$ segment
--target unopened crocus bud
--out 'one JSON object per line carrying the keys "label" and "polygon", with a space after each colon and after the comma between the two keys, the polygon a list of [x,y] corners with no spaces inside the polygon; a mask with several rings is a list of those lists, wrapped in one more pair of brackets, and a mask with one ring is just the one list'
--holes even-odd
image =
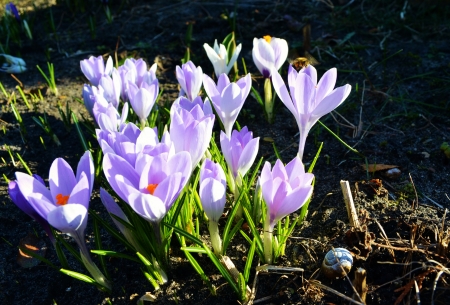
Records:
{"label": "unopened crocus bud", "polygon": [[200,184],[199,195],[204,210],[209,220],[209,229],[213,248],[215,253],[218,255],[222,254],[222,243],[219,232],[218,226],[218,222],[223,212],[226,200],[226,179],[225,174],[220,164],[215,163],[206,158],[200,172]]}

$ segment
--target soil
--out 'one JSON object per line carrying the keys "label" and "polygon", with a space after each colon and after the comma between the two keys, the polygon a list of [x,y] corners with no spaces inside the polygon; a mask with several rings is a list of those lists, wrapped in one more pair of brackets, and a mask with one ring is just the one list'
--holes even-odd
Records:
{"label": "soil", "polygon": [[[244,58],[248,71],[258,75],[251,56],[253,38],[268,34],[288,40],[293,59],[303,52],[301,28],[308,22],[311,26],[311,53],[320,63],[317,67],[319,75],[333,66],[338,69],[338,86],[348,83],[352,85],[352,93],[333,115],[322,117],[322,122],[359,153],[352,152],[318,124],[308,137],[304,162],[310,164],[323,141],[323,148],[314,170],[316,179],[314,193],[306,220],[295,230],[278,265],[303,268],[303,272],[260,272],[257,278],[255,304],[341,304],[347,301],[339,293],[352,298],[352,286],[347,279],[328,279],[318,272],[324,256],[331,248],[345,247],[354,253],[354,265],[348,277],[353,280],[357,268],[364,268],[367,273],[367,304],[415,304],[419,295],[423,304],[446,304],[450,298],[448,262],[449,217],[446,211],[450,206],[450,158],[439,147],[450,140],[450,39],[449,24],[450,8],[445,1],[412,2],[404,8],[405,1],[259,1],[241,0],[235,8],[234,1],[130,1],[110,3],[114,21],[107,23],[100,3],[87,10],[68,8],[65,3],[53,5],[20,1],[15,4],[28,15],[34,34],[32,42],[24,36],[21,45],[10,43],[10,54],[23,57],[29,70],[18,75],[1,74],[0,81],[8,93],[14,92],[26,132],[22,138],[20,127],[11,110],[11,99],[1,95],[0,174],[12,180],[16,171],[26,171],[15,154],[19,153],[32,172],[47,178],[48,169],[55,158],[62,157],[74,166],[83,152],[74,126],[67,131],[57,108],[59,103],[65,111],[66,102],[81,121],[90,119],[82,101],[81,93],[84,80],[79,64],[81,60],[93,55],[143,58],[149,63],[158,62],[157,76],[164,91],[161,101],[170,104],[179,94],[174,69],[180,64],[186,50],[185,39],[187,24],[192,23],[191,60],[208,74],[213,75],[213,69],[203,50],[203,44],[222,40],[231,30],[228,16],[236,9],[236,38],[243,46],[240,58]],[[124,259],[109,259],[107,263],[114,289],[110,296],[87,284],[62,274],[41,263],[31,268],[23,268],[17,263],[19,242],[29,235],[37,237],[48,248],[44,257],[58,265],[55,251],[40,226],[15,206],[8,197],[6,180],[2,179],[0,186],[0,304],[133,304],[146,292],[152,292],[159,304],[237,304],[237,297],[207,258],[199,256],[198,260],[217,290],[217,296],[213,296],[181,252],[176,241],[172,246],[170,280],[160,291],[154,291],[136,264]],[[298,129],[292,116],[279,100],[274,124],[266,124],[260,104],[250,95],[237,121],[261,138],[259,155],[270,161],[275,161],[274,144],[285,163],[297,154]],[[340,187],[340,180],[349,181],[361,225],[359,231],[351,227]],[[249,246],[244,239],[237,236],[227,253],[241,271]],[[59,97],[52,95],[35,65],[45,68],[47,60],[54,64]],[[45,115],[62,145],[57,147],[32,118]],[[44,99],[35,103],[28,109],[16,88],[19,84],[27,95],[41,89]],[[363,167],[367,164],[392,165],[401,171],[400,176],[386,176],[386,171],[370,172]],[[105,248],[124,251],[105,231],[102,242]],[[91,203],[92,210],[109,219],[96,193]],[[255,77],[252,85],[262,94],[263,80]],[[72,270],[85,272],[76,261],[69,261]],[[87,240],[94,248],[91,224],[87,231]],[[95,149],[96,141],[83,126],[83,131]],[[57,27],[52,31],[48,21],[52,12]],[[95,22],[95,35],[89,30],[89,17]],[[250,286],[256,275],[253,268]],[[420,292],[416,294],[414,279]]]}

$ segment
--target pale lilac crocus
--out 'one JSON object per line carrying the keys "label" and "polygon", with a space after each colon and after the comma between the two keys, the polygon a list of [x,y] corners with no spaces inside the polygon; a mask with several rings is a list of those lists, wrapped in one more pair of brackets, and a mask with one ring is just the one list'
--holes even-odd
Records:
{"label": "pale lilac crocus", "polygon": [[95,115],[96,122],[101,130],[114,131],[122,130],[125,126],[128,113],[129,109],[128,103],[124,104],[120,115],[118,111],[111,103],[105,108],[98,103],[95,103],[93,111]]}
{"label": "pale lilac crocus", "polygon": [[191,173],[191,160],[188,152],[183,151],[173,155],[163,153],[152,156],[147,155],[145,161],[135,168],[128,163],[125,159],[117,155],[109,153],[105,154],[103,161],[103,171],[108,181],[112,188],[121,199],[128,203],[135,212],[153,225],[157,239],[161,242],[160,222],[167,213],[188,181]]}
{"label": "pale lilac crocus", "polygon": [[234,51],[232,57],[228,61],[228,53],[226,47],[222,44],[218,45],[217,40],[215,40],[213,48],[211,48],[206,42],[203,46],[209,59],[213,65],[215,73],[217,78],[223,73],[228,74],[236,61],[240,53],[243,44],[239,44]]}
{"label": "pale lilac crocus", "polygon": [[[203,104],[201,97],[199,96],[192,102],[184,97],[178,98],[172,105],[170,113],[171,118],[170,127],[170,136],[175,148],[175,152],[186,151],[190,153],[193,170],[203,157],[209,145],[211,139],[214,122],[215,117],[209,104]],[[208,113],[210,114],[205,114],[204,109]]]}
{"label": "pale lilac crocus", "polygon": [[219,232],[218,223],[224,209],[226,201],[226,177],[221,165],[216,163],[206,158],[205,161],[200,171],[199,194],[203,209],[209,220],[209,229],[213,248],[216,255],[222,255],[222,243]]}
{"label": "pale lilac crocus", "polygon": [[156,63],[151,66],[150,69],[147,69],[147,63],[142,59],[127,59],[122,66],[121,65],[118,69],[122,82],[122,93],[121,95],[123,100],[129,100],[128,88],[130,82],[140,88],[145,84],[149,85],[154,82],[158,82],[156,75],[157,65]]}
{"label": "pale lilac crocus", "polygon": [[263,197],[267,207],[267,213],[264,228],[264,240],[265,262],[270,264],[272,260],[272,234],[275,224],[284,217],[300,209],[311,197],[313,190],[312,182],[314,178],[313,174],[305,172],[301,159],[297,156],[290,162],[285,167],[279,159],[278,159],[272,169],[269,162],[266,162],[261,172],[260,181]]}
{"label": "pale lilac crocus", "polygon": [[227,75],[225,74],[221,74],[216,84],[208,75],[204,74],[203,77],[204,88],[210,99],[224,127],[225,132],[230,138],[233,126],[242,107],[251,89],[252,80],[250,74],[248,74],[236,82],[231,83]]}
{"label": "pale lilac crocus", "polygon": [[273,85],[278,96],[294,116],[298,125],[300,134],[298,157],[303,157],[306,140],[308,134],[313,125],[319,120],[319,118],[332,111],[342,103],[348,96],[351,90],[351,85],[347,84],[338,88],[334,88],[336,83],[337,73],[336,68],[328,69],[317,84],[317,71],[313,66],[309,65],[298,72],[291,66],[289,66],[288,75],[289,93],[282,78],[279,73],[275,71],[272,77]]}
{"label": "pale lilac crocus", "polygon": [[265,36],[262,38],[254,38],[253,43],[252,55],[254,63],[264,78],[269,78],[272,74],[272,70],[279,70],[286,60],[288,53],[288,46],[286,40],[269,36]]}
{"label": "pale lilac crocus", "polygon": [[81,257],[85,266],[96,281],[98,283],[110,291],[111,287],[107,280],[92,260],[86,245],[84,237],[87,223],[87,216],[90,198],[92,191],[95,171],[91,154],[88,150],[81,158],[78,164],[76,174],[75,174],[70,166],[64,159],[60,158],[55,159],[50,168],[49,177],[50,190],[39,179],[20,172],[16,172],[16,181],[21,193],[35,211],[52,226],[64,233],[74,238],[80,249]]}
{"label": "pale lilac crocus", "polygon": [[112,72],[113,68],[113,61],[110,55],[107,61],[105,66],[105,64],[102,56],[96,57],[92,56],[87,59],[80,61],[80,66],[83,73],[92,85],[97,86],[99,83],[102,76],[110,76]]}
{"label": "pale lilac crocus", "polygon": [[128,89],[129,101],[134,111],[138,117],[140,121],[141,129],[146,126],[147,119],[157,99],[159,92],[159,85],[157,80],[149,84],[145,83],[144,82],[140,88],[134,84],[130,82],[128,84]]}
{"label": "pale lilac crocus", "polygon": [[229,137],[221,131],[220,138],[221,149],[233,179],[239,181],[248,171],[253,164],[259,149],[259,137],[253,139],[253,133],[245,126],[239,131],[233,130],[231,137]]}
{"label": "pale lilac crocus", "polygon": [[107,102],[112,104],[116,108],[118,108],[122,89],[122,84],[120,75],[117,69],[113,68],[111,76],[107,75],[102,76],[99,81],[99,87],[102,87],[104,90],[103,95],[107,101]]}
{"label": "pale lilac crocus", "polygon": [[203,74],[201,66],[196,67],[192,61],[188,61],[188,62],[184,64],[180,67],[181,66],[176,66],[176,77],[181,87],[180,97],[186,95],[189,100],[194,100],[198,95],[200,91],[202,84],[202,76]]}

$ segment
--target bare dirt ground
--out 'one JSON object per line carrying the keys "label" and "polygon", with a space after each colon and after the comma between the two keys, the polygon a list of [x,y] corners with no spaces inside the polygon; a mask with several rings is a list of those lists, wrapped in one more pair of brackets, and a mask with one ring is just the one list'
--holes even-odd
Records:
{"label": "bare dirt ground", "polygon": [[[64,3],[51,7],[56,26],[54,33],[49,25],[50,6],[41,3],[35,8],[25,2],[15,4],[25,9],[33,22],[34,41],[23,39],[23,45],[11,44],[11,54],[21,56],[27,63],[28,71],[13,78],[7,74],[0,75],[0,81],[9,93],[14,91],[26,131],[22,138],[19,125],[11,110],[11,100],[0,93],[0,137],[1,175],[13,180],[15,171],[25,171],[16,154],[20,154],[33,173],[38,173],[46,178],[50,164],[58,156],[75,165],[83,150],[74,127],[66,131],[57,108],[58,103],[65,108],[66,102],[81,121],[89,116],[81,101],[82,84],[86,82],[79,68],[79,61],[91,55],[114,56],[116,49],[119,57],[133,56],[158,63],[158,77],[164,92],[161,101],[170,104],[179,94],[174,71],[186,51],[184,39],[188,23],[193,23],[192,61],[208,74],[214,72],[201,45],[223,39],[230,31],[229,14],[237,9],[236,36],[249,72],[257,73],[251,55],[253,38],[269,34],[287,40],[294,58],[303,53],[303,37],[301,29],[308,22],[311,26],[311,53],[320,63],[317,67],[319,75],[331,67],[338,68],[338,86],[348,83],[352,85],[351,96],[332,114],[321,119],[324,124],[360,153],[351,152],[318,124],[308,137],[304,162],[311,163],[320,142],[325,144],[314,170],[316,178],[315,190],[307,219],[294,233],[279,264],[304,268],[303,273],[259,273],[255,303],[266,304],[340,304],[347,302],[337,292],[352,298],[352,287],[347,279],[330,280],[317,272],[327,251],[334,247],[347,247],[355,256],[354,266],[348,276],[352,280],[358,267],[367,271],[367,304],[416,304],[418,294],[423,304],[446,304],[450,298],[449,286],[448,253],[449,226],[450,160],[441,149],[442,143],[450,141],[450,6],[444,1],[239,1],[235,7],[235,1],[135,1],[110,3],[114,21],[108,24],[99,3],[85,11],[68,8]],[[108,304],[134,304],[139,296],[152,289],[135,263],[119,259],[109,259],[108,264],[114,287],[112,295],[105,295],[93,287],[66,276],[42,264],[31,268],[22,268],[16,263],[19,241],[29,234],[36,235],[49,247],[45,257],[57,264],[56,254],[41,228],[11,202],[7,193],[7,184],[3,178],[0,185],[0,304]],[[155,294],[159,304],[237,304],[237,298],[208,260],[198,258],[219,294],[213,297],[185,258],[175,241],[172,247],[172,267],[169,283]],[[279,100],[274,125],[267,125],[258,102],[250,95],[238,119],[241,126],[247,125],[261,139],[259,155],[270,161],[275,161],[272,139],[284,162],[291,160],[297,152],[297,127],[292,116]],[[340,180],[349,180],[362,226],[359,233],[352,232],[339,184]],[[46,67],[47,60],[54,63],[59,96],[55,97],[47,91],[45,83],[35,66]],[[236,239],[229,255],[241,269],[249,246],[244,239]],[[45,114],[62,145],[57,147],[31,118]],[[362,167],[364,163],[393,165],[402,171],[399,177],[385,176],[383,171],[369,172]],[[44,99],[27,108],[16,89],[17,84],[28,94],[41,89]],[[123,251],[106,232],[103,241],[105,248]],[[97,196],[91,202],[92,209],[108,218]],[[262,93],[263,79],[254,78],[253,86]],[[89,30],[88,17],[95,20],[95,35]],[[73,270],[83,271],[76,261],[71,261]],[[357,241],[371,247],[365,253]],[[88,139],[97,149],[95,138]],[[92,243],[92,233],[86,236]]]}

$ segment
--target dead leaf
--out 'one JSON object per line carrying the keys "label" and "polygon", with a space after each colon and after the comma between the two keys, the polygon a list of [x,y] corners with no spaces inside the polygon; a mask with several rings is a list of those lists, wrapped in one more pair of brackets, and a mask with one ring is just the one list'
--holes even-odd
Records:
{"label": "dead leaf", "polygon": [[367,164],[361,164],[364,170],[367,170],[372,173],[374,172],[386,170],[394,168],[398,168],[400,166],[395,165],[377,164],[371,164],[365,165]]}

